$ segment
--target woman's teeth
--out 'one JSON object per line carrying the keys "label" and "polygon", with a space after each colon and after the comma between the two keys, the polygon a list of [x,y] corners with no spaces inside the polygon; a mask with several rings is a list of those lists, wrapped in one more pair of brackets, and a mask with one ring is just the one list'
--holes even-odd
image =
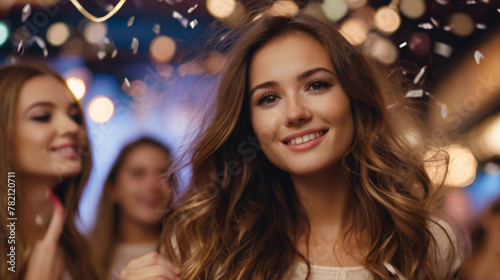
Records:
{"label": "woman's teeth", "polygon": [[285,144],[292,145],[296,145],[308,142],[318,138],[325,134],[323,133],[325,132],[321,131],[319,132],[311,133],[300,136],[290,140]]}

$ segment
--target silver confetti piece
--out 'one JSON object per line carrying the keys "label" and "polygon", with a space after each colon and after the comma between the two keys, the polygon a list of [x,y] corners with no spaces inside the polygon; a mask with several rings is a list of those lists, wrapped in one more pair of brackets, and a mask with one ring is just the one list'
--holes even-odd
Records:
{"label": "silver confetti piece", "polygon": [[133,15],[132,17],[130,17],[127,23],[128,28],[129,27],[133,25],[135,18]]}
{"label": "silver confetti piece", "polygon": [[160,34],[160,28],[161,28],[159,24],[154,24],[153,28],[153,32],[158,35]]}
{"label": "silver confetti piece", "polygon": [[405,96],[408,98],[417,98],[422,97],[424,93],[423,89],[419,89],[417,90],[411,90],[407,92]]}
{"label": "silver confetti piece", "polygon": [[422,24],[418,24],[418,28],[419,27],[423,29],[433,29],[433,27],[431,23],[420,23]]}
{"label": "silver confetti piece", "polygon": [[139,42],[137,39],[138,38],[133,37],[133,39],[131,44],[131,48],[133,51],[134,56],[136,54],[138,50]]}
{"label": "silver confetti piece", "polygon": [[438,26],[440,26],[438,21],[432,17],[430,18],[432,23],[438,28],[440,27]]}
{"label": "silver confetti piece", "polygon": [[406,278],[401,274],[402,273],[390,264],[386,262],[384,262],[384,265],[390,273],[392,273],[395,277],[396,275],[398,279],[402,280],[406,280]]}
{"label": "silver confetti piece", "polygon": [[475,60],[478,65],[480,64],[480,60],[483,59],[484,59],[484,57],[482,53],[478,50],[476,50],[474,54],[474,56]]}
{"label": "silver confetti piece", "polygon": [[194,5],[194,6],[189,8],[187,12],[190,14],[191,13],[198,7],[198,4]]}
{"label": "silver confetti piece", "polygon": [[404,42],[400,44],[399,47],[400,48],[402,48],[406,46],[407,44],[407,42]]}
{"label": "silver confetti piece", "polygon": [[118,52],[117,48],[116,50],[115,48],[114,51],[112,53],[111,57],[113,60],[116,56]]}
{"label": "silver confetti piece", "polygon": [[97,55],[99,59],[100,60],[104,59],[106,55],[106,51],[102,50],[98,52]]}
{"label": "silver confetti piece", "polygon": [[22,18],[21,16],[22,22],[25,22],[30,15],[32,10],[31,11],[31,7],[30,4],[28,4],[24,6],[22,10]]}
{"label": "silver confetti piece", "polygon": [[104,44],[108,45],[110,43],[110,39],[108,37],[104,37],[102,40]]}
{"label": "silver confetti piece", "polygon": [[198,25],[198,21],[195,19],[189,23],[190,26],[193,30],[194,28],[194,27]]}
{"label": "silver confetti piece", "polygon": [[38,36],[33,36],[31,40],[32,40],[37,43],[37,44],[43,51],[44,58],[48,56],[48,51],[46,47],[46,45],[43,39]]}
{"label": "silver confetti piece", "polygon": [[471,5],[477,4],[476,3],[476,1],[474,0],[470,0],[466,1],[466,4]]}
{"label": "silver confetti piece", "polygon": [[183,18],[179,20],[183,27],[186,28],[188,25],[188,20],[185,18]]}
{"label": "silver confetti piece", "polygon": [[181,14],[174,10],[172,14],[172,17],[175,19],[182,19],[183,17]]}
{"label": "silver confetti piece", "polygon": [[448,118],[447,117],[447,105],[442,103],[439,103],[437,104],[441,106],[441,117],[444,119]]}
{"label": "silver confetti piece", "polygon": [[17,52],[19,53],[20,52],[23,45],[23,41],[21,40],[20,40],[18,45]]}
{"label": "silver confetti piece", "polygon": [[129,88],[130,88],[130,82],[129,81],[125,76],[124,80],[124,84]]}
{"label": "silver confetti piece", "polygon": [[477,29],[487,29],[487,25],[484,23],[477,23],[476,26]]}
{"label": "silver confetti piece", "polygon": [[415,84],[419,83],[419,82],[421,79],[427,67],[428,66],[425,66],[421,68],[419,72],[415,78],[413,82]]}

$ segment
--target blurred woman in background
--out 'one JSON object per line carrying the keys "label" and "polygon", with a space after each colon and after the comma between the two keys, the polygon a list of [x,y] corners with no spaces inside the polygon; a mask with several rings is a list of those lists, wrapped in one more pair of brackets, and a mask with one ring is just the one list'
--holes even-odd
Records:
{"label": "blurred woman in background", "polygon": [[[75,227],[80,196],[91,171],[91,153],[81,106],[68,88],[63,77],[46,66],[30,64],[0,67],[0,150],[0,194],[0,217],[2,221],[15,217],[15,228],[9,228],[4,221],[0,227],[1,235],[1,279],[20,279],[33,280],[66,279],[100,279],[89,254],[88,243]],[[15,252],[15,261],[10,263],[13,258],[6,255],[10,252]],[[14,234],[15,240],[7,239]],[[12,211],[7,212],[8,205]]]}
{"label": "blurred woman in background", "polygon": [[108,279],[119,279],[119,271],[132,259],[150,252],[156,251],[161,232],[161,224],[162,218],[175,193],[175,176],[164,177],[171,163],[171,153],[166,146],[153,139],[144,137],[130,143],[122,149],[112,167],[105,184],[97,215],[96,224],[92,236],[94,246],[98,261]]}
{"label": "blurred woman in background", "polygon": [[471,233],[473,256],[466,265],[467,275],[467,279],[474,280],[496,280],[500,279],[500,199],[494,202],[487,210],[479,220],[479,223],[472,229]]}

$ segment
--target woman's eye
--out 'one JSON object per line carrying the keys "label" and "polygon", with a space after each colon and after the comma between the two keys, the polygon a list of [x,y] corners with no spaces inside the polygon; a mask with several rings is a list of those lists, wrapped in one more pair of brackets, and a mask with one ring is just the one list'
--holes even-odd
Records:
{"label": "woman's eye", "polygon": [[264,103],[268,104],[276,102],[278,97],[274,94],[270,93],[267,93],[258,100],[258,105],[260,105]]}
{"label": "woman's eye", "polygon": [[80,114],[74,114],[70,115],[70,117],[75,123],[80,124],[81,124],[81,118]]}
{"label": "woman's eye", "polygon": [[321,81],[313,81],[309,86],[308,90],[314,90],[312,91],[320,90],[322,89],[331,87],[331,84]]}
{"label": "woman's eye", "polygon": [[41,122],[46,122],[50,121],[50,116],[51,118],[50,114],[47,114],[43,115],[35,116],[32,118],[34,121]]}

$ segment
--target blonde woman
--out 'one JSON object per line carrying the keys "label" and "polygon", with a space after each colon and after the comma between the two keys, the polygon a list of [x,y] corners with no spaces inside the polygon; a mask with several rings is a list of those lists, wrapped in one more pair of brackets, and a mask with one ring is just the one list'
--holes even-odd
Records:
{"label": "blonde woman", "polygon": [[16,226],[8,227],[6,223],[1,223],[1,279],[24,279],[28,280],[63,279],[95,279],[99,278],[88,251],[88,244],[75,227],[79,199],[91,169],[91,154],[81,107],[67,86],[64,79],[56,72],[42,65],[27,64],[0,67],[0,107],[1,146],[0,171],[1,183],[0,217],[4,222],[9,218],[16,218],[10,222]]}
{"label": "blonde woman", "polygon": [[[162,252],[165,258],[152,254],[133,260],[122,272],[122,279],[145,279],[154,275],[166,279],[367,279],[448,279],[454,277],[461,263],[454,235],[449,225],[434,215],[442,198],[441,189],[433,186],[424,169],[423,151],[405,141],[398,122],[403,115],[396,115],[405,103],[400,99],[401,106],[390,110],[385,107],[395,98],[393,85],[386,73],[372,65],[359,49],[349,44],[334,25],[307,12],[301,12],[292,17],[272,17],[264,15],[245,26],[230,50],[227,69],[220,79],[215,106],[192,149],[193,176],[187,189],[165,219]],[[223,41],[234,42],[227,35]]]}

